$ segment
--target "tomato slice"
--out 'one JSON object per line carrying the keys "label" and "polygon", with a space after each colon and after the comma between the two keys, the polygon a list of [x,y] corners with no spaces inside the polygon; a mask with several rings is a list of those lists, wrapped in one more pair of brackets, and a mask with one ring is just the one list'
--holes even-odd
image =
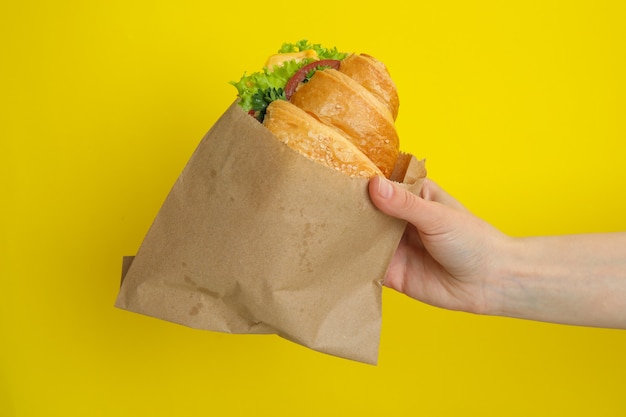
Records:
{"label": "tomato slice", "polygon": [[320,66],[329,67],[335,69],[339,69],[340,64],[340,60],[326,59],[328,60],[323,60],[315,61],[305,65],[296,72],[289,80],[286,85],[284,90],[287,101],[291,97],[300,83],[304,81],[308,72]]}

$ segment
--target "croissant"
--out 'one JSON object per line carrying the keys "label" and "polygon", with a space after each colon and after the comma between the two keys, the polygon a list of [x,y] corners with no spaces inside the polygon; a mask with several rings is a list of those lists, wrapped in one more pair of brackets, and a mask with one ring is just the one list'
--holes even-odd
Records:
{"label": "croissant", "polygon": [[361,84],[342,72],[330,68],[315,73],[307,83],[301,85],[290,98],[291,103],[312,115],[323,123],[335,129],[355,144],[383,173],[387,178],[391,175],[399,154],[399,140],[395,127],[393,115],[387,105]]}
{"label": "croissant", "polygon": [[339,71],[347,75],[356,81],[364,87],[380,100],[385,103],[391,112],[394,120],[397,118],[399,106],[399,98],[396,86],[388,71],[384,63],[366,54],[351,54],[341,61]]}
{"label": "croissant", "polygon": [[370,178],[377,175],[382,175],[381,170],[348,139],[332,128],[324,124],[291,103],[283,100],[276,100],[269,104],[263,123],[278,139],[296,151],[314,161],[353,177]]}

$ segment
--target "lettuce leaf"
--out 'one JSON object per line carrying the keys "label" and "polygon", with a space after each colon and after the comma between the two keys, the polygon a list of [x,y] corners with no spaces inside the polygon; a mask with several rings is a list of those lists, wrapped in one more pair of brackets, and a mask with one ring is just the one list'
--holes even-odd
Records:
{"label": "lettuce leaf", "polygon": [[[253,112],[259,121],[263,120],[267,106],[270,102],[279,99],[285,99],[284,88],[291,77],[303,66],[314,60],[304,60],[298,63],[294,60],[285,62],[282,66],[276,66],[271,70],[265,67],[260,71],[248,75],[244,73],[240,80],[230,82],[237,90],[240,99],[239,104],[246,112]],[[320,60],[323,59],[342,59],[346,57],[347,53],[339,52],[337,48],[327,49],[318,44],[309,44],[307,40],[301,40],[295,43],[284,43],[278,51],[278,53],[283,53],[298,52],[311,49],[315,50]]]}
{"label": "lettuce leaf", "polygon": [[319,44],[309,44],[307,40],[300,40],[294,44],[292,43],[284,43],[281,47],[278,52],[283,53],[299,52],[305,50],[315,50],[320,60],[325,59],[333,59],[340,60],[346,57],[347,54],[343,52],[339,52],[336,47],[329,49],[323,47]]}

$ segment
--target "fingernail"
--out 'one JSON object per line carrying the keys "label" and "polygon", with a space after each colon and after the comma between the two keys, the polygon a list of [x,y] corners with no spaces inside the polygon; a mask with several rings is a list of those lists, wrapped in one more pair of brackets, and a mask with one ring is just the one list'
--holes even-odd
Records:
{"label": "fingernail", "polygon": [[378,186],[378,192],[381,197],[385,199],[389,199],[392,196],[393,192],[393,187],[391,183],[386,179],[382,177],[379,177]]}

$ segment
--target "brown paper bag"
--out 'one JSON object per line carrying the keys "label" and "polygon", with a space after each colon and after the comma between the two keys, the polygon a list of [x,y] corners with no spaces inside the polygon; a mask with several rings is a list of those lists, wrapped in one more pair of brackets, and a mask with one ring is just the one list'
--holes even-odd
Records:
{"label": "brown paper bag", "polygon": [[[366,179],[353,179],[306,159],[277,140],[268,130],[233,103],[204,137],[165,200],[135,257],[126,259],[122,284],[116,303],[117,307],[195,328],[224,332],[274,334],[324,353],[372,364],[377,363],[381,316],[382,278],[405,227],[405,222],[384,215],[374,207],[368,196]],[[404,159],[409,165],[403,182],[417,193],[425,175],[423,163],[408,155]]]}

